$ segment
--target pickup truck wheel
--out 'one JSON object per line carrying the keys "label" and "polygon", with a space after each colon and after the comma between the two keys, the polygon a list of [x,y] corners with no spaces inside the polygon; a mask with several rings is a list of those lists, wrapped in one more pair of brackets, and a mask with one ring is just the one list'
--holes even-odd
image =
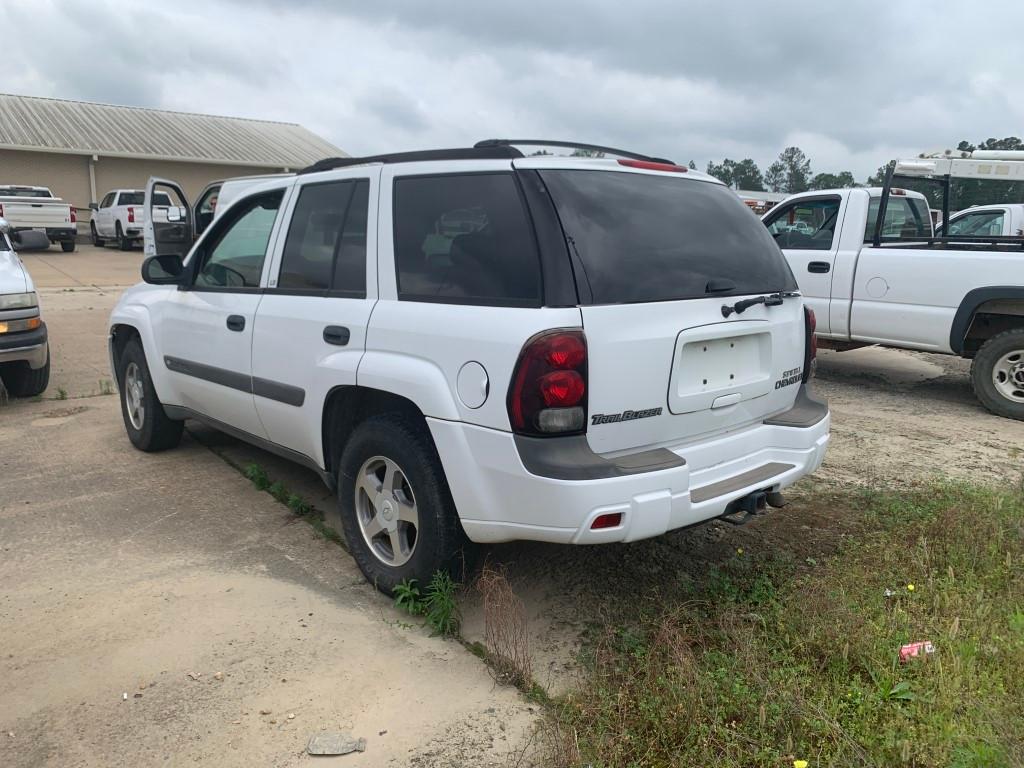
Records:
{"label": "pickup truck wheel", "polygon": [[67,253],[75,251],[76,247],[75,241],[61,241],[61,247],[63,252]]}
{"label": "pickup truck wheel", "polygon": [[10,395],[14,397],[33,397],[42,394],[48,386],[50,374],[50,363],[49,348],[47,354],[45,365],[38,369],[32,369],[26,361],[20,361],[0,365],[0,377]]}
{"label": "pickup truck wheel", "polygon": [[472,549],[463,532],[436,450],[425,428],[399,415],[389,414],[368,418],[354,430],[343,453],[339,467],[338,498],[344,535],[350,551],[364,575],[378,589],[388,595],[404,580],[416,580],[423,588],[437,571],[442,571],[459,580]]}
{"label": "pickup truck wheel", "polygon": [[103,239],[99,237],[97,229],[94,222],[90,223],[90,227],[93,246],[98,247],[103,247],[105,243]]}
{"label": "pickup truck wheel", "polygon": [[115,228],[115,234],[118,241],[118,246],[120,250],[127,251],[131,249],[132,242],[130,238],[126,237],[123,232],[120,222],[117,222]]}
{"label": "pickup truck wheel", "polygon": [[127,343],[120,359],[118,372],[122,417],[130,440],[135,447],[146,452],[163,451],[177,446],[181,438],[184,422],[170,419],[166,414],[154,388],[143,349],[136,338]]}
{"label": "pickup truck wheel", "polygon": [[994,336],[983,345],[972,362],[971,375],[974,392],[981,403],[994,414],[1024,421],[1024,329],[1013,329]]}

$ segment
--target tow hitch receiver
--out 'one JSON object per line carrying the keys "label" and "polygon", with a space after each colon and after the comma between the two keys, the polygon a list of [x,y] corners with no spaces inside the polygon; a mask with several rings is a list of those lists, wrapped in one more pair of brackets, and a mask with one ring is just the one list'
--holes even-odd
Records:
{"label": "tow hitch receiver", "polygon": [[748,522],[754,517],[766,514],[769,506],[779,508],[785,505],[786,501],[779,491],[765,491],[756,491],[730,503],[726,510],[719,519],[734,525],[742,525]]}

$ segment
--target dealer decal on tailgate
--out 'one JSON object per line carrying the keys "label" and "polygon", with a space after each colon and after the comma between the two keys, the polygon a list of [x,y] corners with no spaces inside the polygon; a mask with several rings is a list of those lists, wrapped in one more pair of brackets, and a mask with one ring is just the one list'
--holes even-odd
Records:
{"label": "dealer decal on tailgate", "polygon": [[799,367],[782,372],[782,378],[775,382],[775,390],[780,389],[795,384],[800,383],[802,379],[802,368]]}
{"label": "dealer decal on tailgate", "polygon": [[627,410],[621,413],[613,414],[596,414],[591,417],[592,421],[592,425],[597,425],[615,423],[657,416],[662,414],[662,407],[638,411]]}

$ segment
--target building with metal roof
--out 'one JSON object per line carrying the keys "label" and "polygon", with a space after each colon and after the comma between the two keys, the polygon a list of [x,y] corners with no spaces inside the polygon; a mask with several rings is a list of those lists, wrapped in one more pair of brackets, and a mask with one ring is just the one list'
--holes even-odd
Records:
{"label": "building with metal roof", "polygon": [[177,180],[192,197],[213,180],[238,176],[294,170],[326,157],[348,156],[342,150],[297,124],[45,98],[0,94],[0,184],[48,186],[53,192],[84,211],[112,188],[141,188],[151,175]]}

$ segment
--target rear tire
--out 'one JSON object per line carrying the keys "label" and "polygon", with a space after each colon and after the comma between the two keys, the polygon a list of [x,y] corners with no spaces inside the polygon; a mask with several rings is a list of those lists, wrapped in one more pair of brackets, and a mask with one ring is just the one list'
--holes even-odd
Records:
{"label": "rear tire", "polygon": [[131,239],[124,235],[120,222],[117,222],[115,228],[115,234],[118,241],[118,246],[120,250],[127,251],[131,249],[132,243]]}
{"label": "rear tire", "polygon": [[34,397],[42,394],[48,386],[50,374],[50,359],[48,347],[45,365],[38,369],[32,369],[26,360],[0,365],[0,376],[9,394],[13,397]]}
{"label": "rear tire", "polygon": [[147,452],[157,452],[176,447],[181,439],[184,421],[169,419],[154,389],[143,349],[138,339],[134,338],[127,343],[118,363],[118,378],[122,416],[129,439],[137,449]]}
{"label": "rear tire", "polygon": [[349,550],[366,578],[379,590],[388,595],[404,580],[416,580],[423,589],[437,571],[445,572],[457,581],[461,579],[472,557],[474,547],[465,536],[435,447],[425,426],[398,414],[384,414],[368,418],[354,429],[341,457],[338,473],[338,499],[343,531]]}
{"label": "rear tire", "polygon": [[98,247],[102,247],[105,245],[105,241],[99,237],[98,232],[96,226],[93,221],[90,225],[93,246]]}
{"label": "rear tire", "polygon": [[61,241],[61,247],[63,252],[67,253],[74,252],[76,248],[76,244],[75,241]]}
{"label": "rear tire", "polygon": [[978,400],[992,413],[1005,417],[1024,421],[1024,329],[1013,329],[1001,333],[989,339],[980,349],[972,362],[971,375],[973,389]]}

